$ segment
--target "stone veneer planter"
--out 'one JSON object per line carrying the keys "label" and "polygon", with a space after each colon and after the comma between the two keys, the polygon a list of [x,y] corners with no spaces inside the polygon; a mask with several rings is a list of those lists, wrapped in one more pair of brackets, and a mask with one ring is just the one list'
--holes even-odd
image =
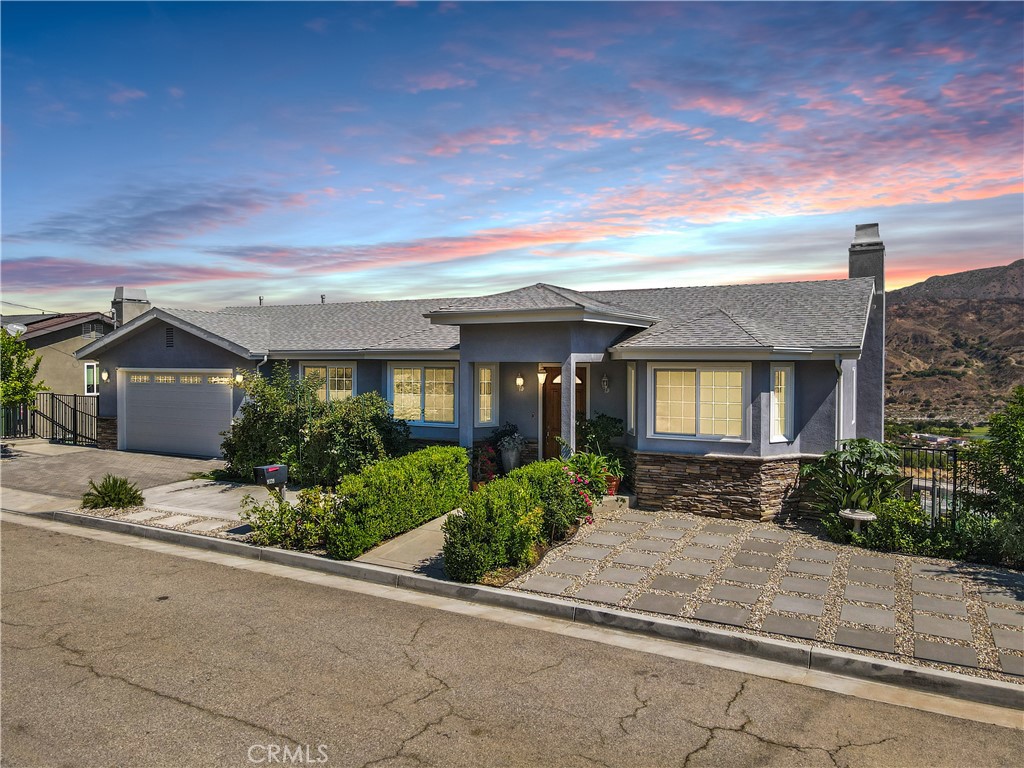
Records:
{"label": "stone veneer planter", "polygon": [[636,490],[639,505],[643,507],[682,511],[714,517],[727,518],[739,517],[753,520],[768,521],[796,506],[794,495],[801,463],[799,458],[769,458],[717,455],[696,456],[643,452],[636,452]]}
{"label": "stone veneer planter", "polygon": [[96,429],[97,444],[98,448],[102,449],[117,450],[117,417],[98,417]]}

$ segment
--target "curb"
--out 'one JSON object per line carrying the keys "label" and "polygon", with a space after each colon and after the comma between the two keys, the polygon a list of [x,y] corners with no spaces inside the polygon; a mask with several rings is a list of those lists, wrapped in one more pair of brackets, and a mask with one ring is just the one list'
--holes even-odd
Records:
{"label": "curb", "polygon": [[247,544],[241,542],[64,511],[34,512],[3,511],[124,534],[276,564],[300,568],[400,588],[598,626],[609,627],[842,676],[861,679],[1011,709],[1024,709],[1024,686],[970,676],[824,648],[727,630],[680,620],[656,618],[617,609],[584,605],[553,597],[543,597],[484,586],[445,581],[387,567],[353,561],[332,560],[305,553]]}

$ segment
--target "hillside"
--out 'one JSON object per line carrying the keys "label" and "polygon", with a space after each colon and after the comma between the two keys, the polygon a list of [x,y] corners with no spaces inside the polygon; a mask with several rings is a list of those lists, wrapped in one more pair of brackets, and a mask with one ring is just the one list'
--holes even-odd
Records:
{"label": "hillside", "polygon": [[887,295],[887,339],[886,396],[887,419],[950,419],[960,422],[980,422],[1002,407],[1012,387],[1024,384],[1024,300],[1021,293],[1024,259],[1007,266],[933,278]]}
{"label": "hillside", "polygon": [[1007,299],[1024,300],[1024,258],[1007,265],[967,271],[948,275],[934,276],[920,283],[887,293],[887,303],[892,303],[923,299]]}

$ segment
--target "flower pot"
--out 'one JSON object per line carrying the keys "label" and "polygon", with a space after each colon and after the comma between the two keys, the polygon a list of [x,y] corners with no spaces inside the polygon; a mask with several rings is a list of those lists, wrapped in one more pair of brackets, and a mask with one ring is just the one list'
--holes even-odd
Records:
{"label": "flower pot", "polygon": [[517,448],[512,449],[502,449],[501,453],[503,466],[506,473],[510,472],[518,467],[519,465],[521,454],[521,449]]}
{"label": "flower pot", "polygon": [[607,488],[606,495],[612,496],[617,495],[620,486],[621,478],[610,475],[606,475]]}

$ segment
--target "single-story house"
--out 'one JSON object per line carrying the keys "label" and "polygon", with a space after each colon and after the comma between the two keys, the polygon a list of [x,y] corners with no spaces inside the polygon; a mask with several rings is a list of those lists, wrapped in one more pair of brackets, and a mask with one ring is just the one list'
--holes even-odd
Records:
{"label": "single-story house", "polygon": [[118,449],[214,456],[244,394],[231,383],[242,369],[268,372],[275,361],[287,361],[296,377],[315,373],[324,379],[323,398],[342,398],[376,390],[393,403],[396,416],[408,420],[415,438],[472,446],[505,421],[513,421],[528,440],[528,458],[557,455],[556,435],[574,445],[574,414],[606,413],[625,420],[625,444],[635,455],[639,503],[730,516],[735,512],[766,520],[780,511],[801,463],[852,437],[883,438],[884,250],[876,224],[858,225],[849,252],[849,279],[746,285],[581,291],[541,284],[481,297],[273,306],[243,306],[207,311],[152,308],[78,353],[100,361],[99,416],[115,423]]}

